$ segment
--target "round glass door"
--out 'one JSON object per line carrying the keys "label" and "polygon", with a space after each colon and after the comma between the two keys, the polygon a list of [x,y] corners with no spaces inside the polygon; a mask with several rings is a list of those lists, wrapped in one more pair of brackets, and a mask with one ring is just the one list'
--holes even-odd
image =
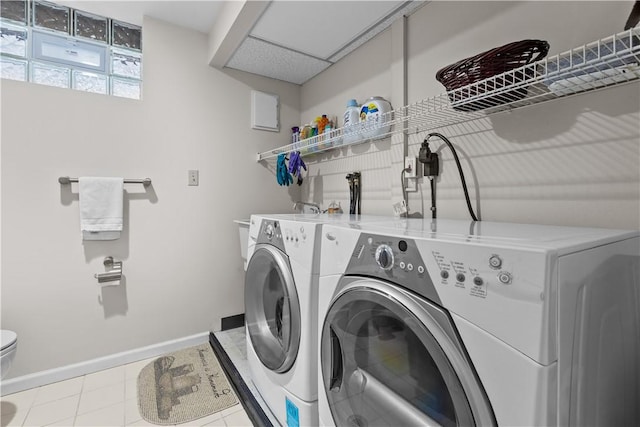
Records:
{"label": "round glass door", "polygon": [[245,317],[248,331],[252,345],[262,364],[271,370],[280,373],[288,371],[294,362],[297,355],[300,338],[300,311],[298,298],[293,277],[287,256],[278,249],[270,245],[257,245],[248,265],[245,278]]}
{"label": "round glass door", "polygon": [[[460,350],[455,344],[442,342],[442,337],[447,334],[430,315],[424,316],[418,313],[415,301],[403,304],[407,294],[401,291],[391,295],[384,288],[393,291],[389,285],[371,279],[363,282],[378,285],[374,287],[354,287],[341,294],[331,306],[323,327],[321,346],[321,365],[324,388],[335,424],[341,426],[416,426],[437,425],[448,426],[489,425],[496,424],[487,405],[479,411],[474,411],[464,387],[472,382],[479,387],[471,368],[460,369],[460,356],[453,364],[450,355]],[[437,329],[436,338],[430,330]]]}

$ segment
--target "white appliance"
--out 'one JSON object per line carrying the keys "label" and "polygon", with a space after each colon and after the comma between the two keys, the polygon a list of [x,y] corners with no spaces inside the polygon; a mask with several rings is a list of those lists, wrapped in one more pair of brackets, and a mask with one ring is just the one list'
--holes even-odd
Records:
{"label": "white appliance", "polygon": [[17,348],[17,335],[15,332],[8,330],[0,330],[0,379],[5,377],[5,376],[9,371],[14,359]]}
{"label": "white appliance", "polygon": [[380,221],[385,217],[337,215],[274,214],[270,215],[251,215],[247,253],[248,264],[245,279],[245,313],[247,337],[247,358],[254,384],[272,412],[282,425],[318,425],[317,403],[317,325],[318,315],[317,308],[320,229],[324,223],[347,223],[353,225],[367,221]]}
{"label": "white appliance", "polygon": [[462,425],[640,425],[640,232],[630,231],[458,221],[409,220],[390,225],[364,224],[358,229],[334,225],[323,226],[319,286],[319,383],[318,404],[320,424],[329,426]]}

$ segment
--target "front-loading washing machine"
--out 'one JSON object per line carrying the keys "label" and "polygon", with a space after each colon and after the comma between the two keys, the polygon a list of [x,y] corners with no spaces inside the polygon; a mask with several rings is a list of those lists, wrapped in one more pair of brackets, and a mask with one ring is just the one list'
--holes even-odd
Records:
{"label": "front-loading washing machine", "polygon": [[325,223],[343,223],[355,226],[360,223],[381,221],[385,217],[369,216],[294,214],[274,214],[270,215],[251,215],[247,253],[248,264],[245,279],[245,312],[247,339],[247,358],[253,382],[271,411],[282,425],[318,425],[317,403],[317,326],[318,314],[317,309],[320,230]]}
{"label": "front-loading washing machine", "polygon": [[364,224],[358,229],[333,225],[323,227],[319,284],[319,383],[318,403],[320,424],[329,426],[508,425],[596,425],[621,426],[640,425],[640,232],[630,231],[458,221],[409,220],[391,225]]}

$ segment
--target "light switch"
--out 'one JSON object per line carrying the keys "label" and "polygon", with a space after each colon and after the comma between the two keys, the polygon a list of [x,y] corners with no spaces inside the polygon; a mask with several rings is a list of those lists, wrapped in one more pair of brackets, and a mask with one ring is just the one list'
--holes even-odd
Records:
{"label": "light switch", "polygon": [[198,186],[199,184],[199,171],[197,170],[189,170],[188,173],[188,185],[191,186]]}

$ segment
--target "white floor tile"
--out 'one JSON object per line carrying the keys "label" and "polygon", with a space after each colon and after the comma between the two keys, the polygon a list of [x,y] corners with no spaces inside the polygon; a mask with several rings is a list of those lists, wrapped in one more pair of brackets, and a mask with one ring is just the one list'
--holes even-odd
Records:
{"label": "white floor tile", "polygon": [[10,413],[11,411],[15,411],[20,408],[24,408],[28,409],[32,405],[38,390],[37,388],[35,388],[24,391],[3,396],[0,398],[0,402],[2,402],[2,414]]}
{"label": "white floor tile", "polygon": [[118,383],[123,383],[125,380],[125,365],[113,368],[86,375],[84,378],[83,388],[83,392],[94,390]]}
{"label": "white floor tile", "polygon": [[100,427],[105,426],[109,427],[116,426],[123,426],[125,418],[125,406],[124,401],[115,405],[106,407],[98,410],[78,415],[75,420],[75,426],[88,427]]}
{"label": "white floor tile", "polygon": [[61,399],[67,397],[80,394],[82,389],[83,377],[79,377],[51,384],[38,388],[33,405],[37,405]]}
{"label": "white floor tile", "polygon": [[141,420],[138,420],[129,424],[127,424],[127,427],[132,426],[155,426],[155,424],[150,423],[143,419],[139,419]]}
{"label": "white floor tile", "polygon": [[150,363],[152,363],[156,358],[147,359],[132,363],[125,365],[125,380],[137,379],[138,376],[141,370]]}
{"label": "white floor tile", "polygon": [[228,425],[224,422],[226,421],[222,418],[219,418],[219,419],[212,421],[206,424],[204,424],[204,426],[209,427],[225,427]]}
{"label": "white floor tile", "polygon": [[74,425],[75,418],[73,417],[67,419],[59,421],[55,423],[47,425],[47,427],[70,427]]}
{"label": "white floor tile", "polygon": [[[1,427],[28,426],[46,426],[69,427],[73,425],[83,426],[153,426],[139,415],[137,397],[137,378],[141,369],[157,358],[150,358],[144,360],[65,381],[1,397]],[[252,426],[251,422],[242,405],[242,403],[206,417],[183,424],[180,426],[239,427]],[[227,351],[231,353],[236,360],[232,359],[244,377],[248,366],[241,347],[233,341],[242,343],[240,332],[231,334],[227,339]],[[250,376],[244,380],[250,385]]]}
{"label": "white floor tile", "polygon": [[177,425],[202,426],[207,425],[223,418],[219,411],[218,412],[183,424],[179,424]]}
{"label": "white floor tile", "polygon": [[239,403],[235,405],[224,410],[219,412],[220,416],[224,418],[225,417],[239,411],[243,411],[244,410],[243,405]]}
{"label": "white floor tile", "polygon": [[22,426],[26,418],[30,408],[26,407],[20,408],[16,411],[5,413],[4,410],[5,406],[3,401],[0,419],[0,425],[3,427],[13,427]]}
{"label": "white floor tile", "polygon": [[119,403],[123,403],[125,399],[124,383],[122,381],[121,383],[90,391],[84,391],[80,396],[80,403],[78,409],[78,413],[79,415],[101,409]]}
{"label": "white floor tile", "polygon": [[223,418],[227,426],[232,427],[253,427],[253,424],[244,410],[232,414]]}
{"label": "white floor tile", "polygon": [[78,406],[80,395],[77,395],[40,405],[34,406],[30,409],[28,414],[24,422],[24,426],[43,426],[73,417],[76,413]]}
{"label": "white floor tile", "polygon": [[138,395],[137,390],[137,379],[133,379],[125,382],[125,400],[134,399],[132,398],[137,398]]}
{"label": "white floor tile", "polygon": [[127,425],[138,420],[143,419],[139,412],[138,403],[137,397],[132,399],[127,399],[125,402],[125,425]]}

